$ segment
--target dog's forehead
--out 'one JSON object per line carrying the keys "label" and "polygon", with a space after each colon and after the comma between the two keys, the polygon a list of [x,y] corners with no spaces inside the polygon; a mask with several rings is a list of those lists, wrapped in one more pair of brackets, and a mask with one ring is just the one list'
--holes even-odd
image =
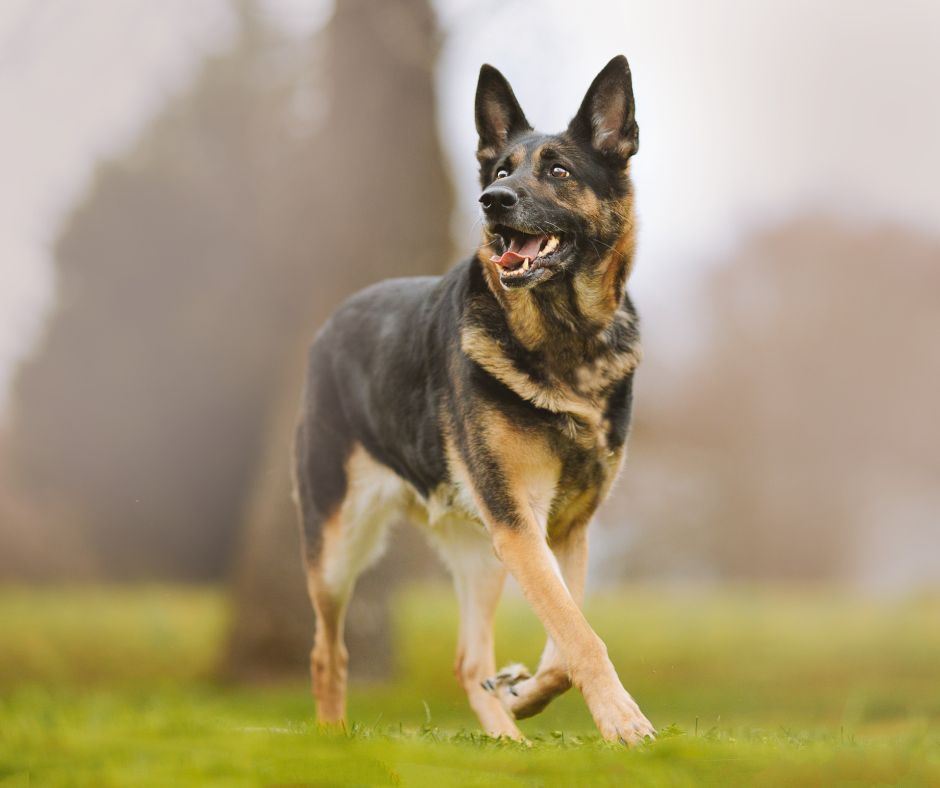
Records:
{"label": "dog's forehead", "polygon": [[564,132],[556,134],[548,134],[532,131],[513,137],[507,145],[501,160],[513,172],[524,170],[536,176],[541,164],[557,160],[566,167],[573,167],[578,183],[600,195],[622,196],[630,188],[622,170],[617,170],[600,161],[584,143]]}
{"label": "dog's forehead", "polygon": [[537,163],[545,155],[565,156],[574,156],[581,152],[578,147],[573,141],[562,134],[547,134],[533,131],[520,136],[512,140],[507,152],[507,158],[516,167],[524,163]]}

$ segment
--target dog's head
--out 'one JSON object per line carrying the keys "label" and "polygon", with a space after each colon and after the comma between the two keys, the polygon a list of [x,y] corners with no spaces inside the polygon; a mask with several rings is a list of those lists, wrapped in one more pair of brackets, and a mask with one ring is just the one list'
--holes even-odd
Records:
{"label": "dog's head", "polygon": [[631,73],[626,59],[623,55],[613,58],[594,80],[574,118],[563,133],[548,135],[533,131],[503,74],[488,64],[480,69],[475,108],[482,193],[480,199],[484,217],[484,243],[479,257],[494,268],[504,289],[530,287],[566,273],[574,274],[583,269],[595,267],[612,251],[633,221],[625,207],[630,197],[629,160],[638,150],[639,134],[635,118]]}

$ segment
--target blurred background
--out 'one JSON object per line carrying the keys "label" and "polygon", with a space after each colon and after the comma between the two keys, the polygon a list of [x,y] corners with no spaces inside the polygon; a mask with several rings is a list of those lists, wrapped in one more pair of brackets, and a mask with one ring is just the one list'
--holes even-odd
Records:
{"label": "blurred background", "polygon": [[[593,530],[593,587],[639,584],[674,591],[770,584],[820,587],[866,599],[903,597],[937,588],[940,577],[940,168],[940,6],[930,0],[710,2],[472,2],[468,0],[164,0],[6,0],[0,6],[0,578],[2,584],[209,584],[226,590],[225,671],[234,676],[303,675],[312,631],[289,492],[288,446],[299,397],[304,348],[320,322],[351,292],[384,277],[442,272],[474,248],[478,234],[473,90],[482,61],[504,70],[531,121],[546,132],[563,129],[594,75],[617,52],[632,64],[642,145],[634,166],[641,236],[630,290],[643,318],[645,359],[638,376],[634,429],[624,475]],[[447,582],[419,537],[402,527],[386,560],[364,579],[350,616],[350,648],[356,673],[381,677],[393,669],[387,588],[407,576]]]}

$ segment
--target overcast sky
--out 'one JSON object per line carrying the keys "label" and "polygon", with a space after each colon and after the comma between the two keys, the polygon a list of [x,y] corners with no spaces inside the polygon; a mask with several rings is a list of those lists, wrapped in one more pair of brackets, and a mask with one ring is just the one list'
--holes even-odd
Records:
{"label": "overcast sky", "polygon": [[[485,59],[500,68],[512,82],[530,120],[546,131],[563,129],[595,73],[615,54],[625,52],[633,67],[642,145],[635,166],[641,227],[640,248],[633,288],[653,333],[668,325],[671,305],[694,288],[702,273],[752,230],[802,212],[822,210],[861,222],[889,221],[940,233],[940,103],[936,99],[940,62],[940,5],[933,0],[811,2],[807,0],[604,2],[437,0],[447,37],[438,78],[441,129],[461,201],[454,228],[462,247],[471,247],[476,195],[472,99],[479,64]],[[67,209],[81,194],[97,161],[126,148],[149,119],[190,79],[201,57],[231,42],[233,21],[225,0],[3,0],[0,7],[0,399],[2,406],[14,364],[32,347],[55,295],[49,248]],[[320,0],[268,0],[266,10],[274,21],[301,36],[322,25],[329,4]]]}

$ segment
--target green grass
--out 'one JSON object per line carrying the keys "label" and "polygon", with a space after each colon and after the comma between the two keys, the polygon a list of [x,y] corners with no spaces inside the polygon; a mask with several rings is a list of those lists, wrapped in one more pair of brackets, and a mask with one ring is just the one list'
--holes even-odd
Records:
{"label": "green grass", "polygon": [[[531,747],[482,738],[452,676],[456,613],[450,593],[413,588],[395,604],[400,669],[394,683],[352,688],[348,735],[315,729],[305,677],[281,686],[233,687],[214,681],[228,615],[223,595],[213,589],[102,589],[0,590],[0,785],[404,785],[940,785],[940,598],[878,604],[827,593],[749,589],[701,596],[661,594],[634,588],[593,597],[588,610],[626,684],[662,733],[656,742],[630,750],[600,742],[578,695],[572,692],[522,727],[532,741]],[[499,659],[536,662],[544,636],[520,600],[508,598],[498,620]]]}

